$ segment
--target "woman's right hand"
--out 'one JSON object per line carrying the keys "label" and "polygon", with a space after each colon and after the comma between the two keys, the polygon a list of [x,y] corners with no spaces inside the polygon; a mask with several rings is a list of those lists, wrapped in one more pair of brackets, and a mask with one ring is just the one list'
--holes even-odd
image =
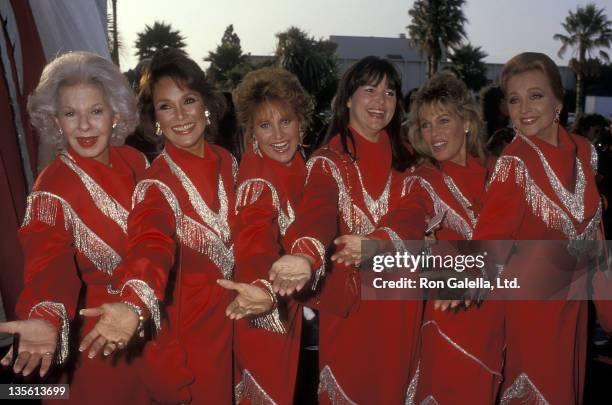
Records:
{"label": "woman's right hand", "polygon": [[269,278],[272,283],[274,292],[282,295],[289,295],[295,292],[299,292],[312,277],[312,259],[300,254],[292,255],[287,254],[283,256],[273,264],[269,272]]}
{"label": "woman's right hand", "polygon": [[[36,368],[40,366],[40,377],[44,377],[50,368],[55,354],[58,340],[58,330],[49,322],[42,319],[29,319],[24,320],[0,323],[0,333],[19,334],[19,341],[18,354],[13,367],[14,373],[21,373],[25,376],[30,375]],[[13,358],[13,347],[12,347],[0,362],[4,366],[10,366]]]}
{"label": "woman's right hand", "polygon": [[254,316],[269,312],[272,308],[273,302],[270,294],[261,287],[252,284],[240,283],[224,279],[220,279],[216,282],[222,287],[229,290],[233,290],[237,292],[236,296],[226,309],[225,313],[230,319],[237,320],[244,318],[246,316]]}

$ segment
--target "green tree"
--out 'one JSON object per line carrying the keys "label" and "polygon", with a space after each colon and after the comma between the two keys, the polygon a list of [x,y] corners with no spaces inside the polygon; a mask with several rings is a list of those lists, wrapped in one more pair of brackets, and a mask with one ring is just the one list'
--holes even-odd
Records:
{"label": "green tree", "polygon": [[576,114],[582,113],[583,84],[584,76],[592,70],[593,62],[588,59],[598,59],[594,54],[598,50],[598,57],[604,61],[610,61],[609,54],[603,50],[610,47],[612,43],[612,23],[605,14],[604,9],[599,9],[594,3],[590,3],[585,6],[577,6],[576,11],[569,10],[568,15],[562,25],[567,34],[555,34],[553,38],[563,43],[557,54],[561,59],[569,47],[573,48],[574,56],[568,65],[576,74]]}
{"label": "green tree", "polygon": [[458,46],[466,36],[464,25],[467,21],[462,8],[466,0],[416,0],[408,13],[411,18],[411,22],[407,27],[410,38],[421,50],[426,57],[428,77],[432,77],[437,72],[438,66],[443,54],[449,47]]}
{"label": "green tree", "polygon": [[234,31],[233,25],[229,25],[224,32],[221,42],[214,52],[209,52],[209,54],[204,60],[210,62],[207,72],[211,79],[217,82],[223,90],[229,91],[235,87],[246,73],[253,69],[249,61],[249,55],[243,54],[239,37]]}
{"label": "green tree", "polygon": [[277,34],[278,41],[275,54],[276,65],[286,69],[295,74],[306,91],[312,96],[315,103],[313,122],[306,142],[314,146],[319,142],[319,135],[328,123],[331,101],[335,93],[338,81],[338,64],[335,52],[337,44],[327,40],[317,39],[310,37],[303,31],[296,27],[291,27],[285,31]]}
{"label": "green tree", "polygon": [[155,21],[153,26],[145,25],[144,31],[137,34],[138,37],[135,43],[137,50],[136,55],[140,61],[144,59],[149,58],[158,50],[166,47],[170,47],[182,50],[186,47],[185,37],[181,35],[179,30],[174,31],[171,25],[161,22]]}
{"label": "green tree", "polygon": [[464,81],[469,88],[476,92],[486,85],[488,81],[486,74],[486,65],[483,59],[489,55],[479,47],[475,47],[468,43],[457,48],[454,48],[452,53],[449,57],[450,63],[448,70],[452,71],[457,77]]}

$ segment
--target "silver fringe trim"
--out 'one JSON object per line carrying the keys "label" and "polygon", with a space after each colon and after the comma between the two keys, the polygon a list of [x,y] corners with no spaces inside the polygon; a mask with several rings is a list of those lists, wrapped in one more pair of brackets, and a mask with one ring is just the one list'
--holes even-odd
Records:
{"label": "silver fringe trim", "polygon": [[198,191],[189,178],[184,172],[171,158],[164,149],[162,155],[172,172],[177,178],[187,193],[191,204],[202,221],[216,231],[224,242],[230,241],[230,229],[228,223],[228,200],[224,184],[221,176],[219,174],[217,187],[219,202],[219,212],[215,213],[209,208]]}
{"label": "silver fringe trim", "polygon": [[[316,268],[314,279],[311,287],[314,292],[321,278],[324,276],[325,272],[326,263],[325,258],[325,248],[323,244],[318,239],[311,237],[300,237],[293,242],[291,249],[291,253],[293,254],[295,248],[299,246],[313,256],[318,255],[321,261],[321,265],[317,270]],[[314,252],[312,248],[315,248]]]}
{"label": "silver fringe trim", "polygon": [[[285,334],[286,330],[280,318],[278,306],[268,313],[253,317],[251,320],[252,325],[258,328],[267,330],[268,331],[280,334]],[[259,282],[265,285],[272,297],[276,296],[271,284],[269,281],[263,279],[259,279]]]}
{"label": "silver fringe trim", "polygon": [[135,189],[132,200],[134,207],[144,199],[147,191],[152,186],[156,186],[164,196],[172,210],[175,218],[177,235],[180,242],[184,244],[188,247],[210,258],[213,263],[217,266],[226,279],[231,279],[234,265],[233,245],[228,247],[224,242],[213,230],[184,214],[177,199],[168,186],[159,180],[148,179],[138,183]]}
{"label": "silver fringe trim", "polygon": [[453,230],[461,235],[467,240],[472,240],[473,228],[465,219],[446,203],[442,200],[428,181],[419,176],[409,176],[404,179],[404,183],[401,195],[403,197],[411,191],[413,185],[418,182],[429,195],[432,201],[435,214],[446,211],[446,214],[443,221],[444,226]]}
{"label": "silver fringe trim", "polygon": [[594,216],[581,234],[578,234],[573,222],[567,213],[562,209],[541,190],[530,175],[526,165],[520,158],[513,156],[503,156],[498,159],[493,173],[489,182],[488,188],[495,181],[506,182],[509,178],[514,166],[514,180],[516,184],[524,189],[525,199],[533,214],[541,219],[548,228],[560,231],[570,240],[594,240],[602,214],[601,201]]}
{"label": "silver fringe trim", "polygon": [[276,403],[257,382],[248,369],[244,369],[242,373],[242,380],[234,387],[234,394],[236,403],[240,403],[243,399],[248,399],[251,405],[276,405]]}
{"label": "silver fringe trim", "polygon": [[233,156],[235,155],[231,155],[232,161],[232,176],[234,185],[237,183],[239,170],[239,165],[237,159]]}
{"label": "silver fringe trim", "polygon": [[444,173],[444,181],[447,187],[455,199],[461,206],[471,222],[472,228],[475,228],[477,221],[476,215],[473,210],[472,204],[464,195],[456,184],[451,177]]}
{"label": "silver fringe trim", "polygon": [[[94,266],[99,270],[107,274],[111,275],[122,259],[120,255],[87,226],[79,217],[67,201],[56,195],[48,192],[38,191],[30,194],[27,199],[27,206],[23,226],[27,226],[32,220],[38,220],[50,226],[55,226],[56,224],[58,205],[61,206],[64,218],[64,230],[72,232],[73,241],[75,248],[91,261]],[[35,202],[36,204],[36,210],[32,209]]]}
{"label": "silver fringe trim", "polygon": [[506,389],[500,400],[500,405],[508,405],[512,399],[519,399],[523,403],[527,403],[531,405],[551,405],[529,378],[526,373],[521,373],[514,381],[511,386]]}
{"label": "silver fringe trim", "polygon": [[447,335],[443,332],[439,326],[436,321],[431,320],[423,323],[421,329],[422,329],[429,325],[433,325],[436,329],[439,335],[445,339],[448,343],[467,357],[474,361],[488,372],[493,375],[497,376],[501,380],[503,379],[502,374],[499,372],[492,369],[486,365],[483,361],[479,359],[474,355],[470,353],[454,341]]}
{"label": "silver fringe trim", "polygon": [[60,328],[58,335],[59,341],[59,353],[56,354],[56,360],[58,364],[63,364],[67,359],[69,352],[68,346],[69,332],[69,322],[67,312],[64,304],[56,302],[46,301],[42,301],[31,308],[28,316],[30,319],[33,313],[39,314],[38,310],[42,310],[50,314],[59,317],[61,321]]}
{"label": "silver fringe trim", "polygon": [[277,191],[273,184],[266,180],[261,178],[254,178],[243,181],[238,187],[236,193],[236,205],[235,212],[238,213],[238,209],[255,203],[261,195],[265,185],[270,189],[272,201],[274,208],[278,214],[278,224],[281,235],[284,236],[288,228],[295,219],[295,214],[288,200],[287,203],[287,214],[282,210],[279,196]]}
{"label": "silver fringe trim", "polygon": [[351,234],[361,235],[364,236],[374,231],[375,228],[371,221],[360,208],[353,203],[351,195],[345,184],[340,171],[334,161],[327,157],[323,156],[314,156],[308,160],[306,165],[308,172],[305,184],[307,184],[311,174],[312,169],[319,160],[324,171],[333,177],[338,187],[338,207],[344,222],[347,226]]}
{"label": "silver fringe trim", "polygon": [[[128,287],[130,287],[148,309],[157,331],[161,329],[161,317],[159,303],[152,288],[144,281],[139,279],[130,279],[124,283],[119,292],[119,295],[123,295],[124,290]],[[106,290],[112,293],[109,289]]]}
{"label": "silver fringe trim", "polygon": [[357,405],[357,403],[351,400],[343,390],[336,379],[329,365],[327,365],[320,371],[320,377],[318,391],[319,396],[327,392],[328,397],[333,405]]}
{"label": "silver fringe trim", "polygon": [[415,400],[418,384],[420,377],[420,361],[417,365],[417,368],[414,375],[409,384],[406,394],[405,405],[415,405]]}
{"label": "silver fringe trim", "polygon": [[378,229],[385,232],[388,234],[388,235],[392,244],[394,245],[395,249],[399,252],[404,252],[408,250],[403,242],[403,241],[395,231],[389,227],[382,227]]}
{"label": "silver fringe trim", "polygon": [[97,208],[107,217],[117,224],[122,230],[124,234],[127,234],[127,225],[128,211],[118,202],[112,197],[95,181],[81,168],[77,164],[67,152],[63,152],[59,157],[62,162],[77,175],[87,190]]}
{"label": "silver fringe trim", "polygon": [[584,194],[586,183],[585,174],[581,162],[577,155],[575,161],[577,177],[575,187],[575,193],[572,193],[565,188],[557,177],[545,156],[539,148],[530,140],[526,136],[519,134],[523,141],[535,151],[538,156],[546,174],[549,182],[555,193],[558,198],[576,220],[581,224],[584,220]]}
{"label": "silver fringe trim", "polygon": [[389,175],[383,191],[377,200],[373,199],[365,187],[363,181],[361,172],[356,161],[353,164],[357,172],[358,177],[365,204],[373,219],[377,225],[380,220],[388,211],[388,203],[392,178],[392,171]]}

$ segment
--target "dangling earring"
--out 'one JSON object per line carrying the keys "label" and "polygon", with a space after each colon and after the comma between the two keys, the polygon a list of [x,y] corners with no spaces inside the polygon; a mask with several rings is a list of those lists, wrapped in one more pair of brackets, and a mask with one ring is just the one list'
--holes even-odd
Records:
{"label": "dangling earring", "polygon": [[262,157],[261,151],[260,151],[257,139],[255,138],[253,138],[252,145],[253,151],[257,156]]}
{"label": "dangling earring", "polygon": [[553,120],[554,123],[557,124],[560,122],[560,114],[561,110],[560,108],[556,108],[555,111],[555,116]]}
{"label": "dangling earring", "polygon": [[64,135],[63,131],[61,127],[59,127],[58,130],[59,135],[62,136]]}
{"label": "dangling earring", "polygon": [[112,125],[112,129],[114,130],[117,126],[117,124],[115,121]]}
{"label": "dangling earring", "polygon": [[211,125],[211,120],[210,118],[211,114],[209,110],[205,110],[204,114],[205,116],[206,123],[207,125]]}
{"label": "dangling earring", "polygon": [[163,134],[161,127],[158,121],[157,123],[156,121],[155,126],[155,135],[158,136],[162,136]]}
{"label": "dangling earring", "polygon": [[465,136],[468,137],[469,137],[470,133],[470,129],[468,128],[466,128],[464,132],[465,132]]}

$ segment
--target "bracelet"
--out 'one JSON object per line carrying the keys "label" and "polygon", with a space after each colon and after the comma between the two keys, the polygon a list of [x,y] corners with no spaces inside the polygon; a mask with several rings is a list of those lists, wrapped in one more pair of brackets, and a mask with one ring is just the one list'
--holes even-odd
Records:
{"label": "bracelet", "polygon": [[139,320],[137,328],[137,332],[139,337],[142,338],[145,336],[144,329],[144,324],[145,318],[144,318],[142,309],[138,306],[130,302],[124,301],[121,302],[128,306],[131,310],[137,314]]}
{"label": "bracelet", "polygon": [[263,289],[267,292],[271,300],[272,305],[271,309],[275,309],[278,303],[276,295],[273,291],[273,290],[272,286],[270,282],[264,279],[257,279],[251,283],[253,285],[262,284]]}

